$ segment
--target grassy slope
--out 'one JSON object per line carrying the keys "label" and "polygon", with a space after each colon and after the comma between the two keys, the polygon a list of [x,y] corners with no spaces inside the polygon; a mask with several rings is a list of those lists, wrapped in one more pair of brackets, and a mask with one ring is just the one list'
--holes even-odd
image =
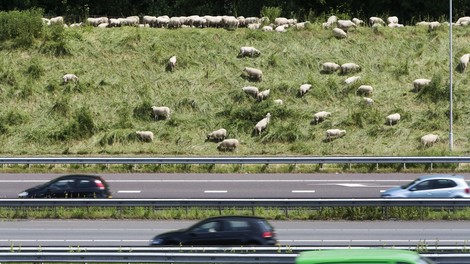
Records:
{"label": "grassy slope", "polygon": [[[177,30],[132,28],[100,29],[96,28],[66,29],[67,44],[72,56],[56,57],[39,52],[36,48],[28,50],[0,50],[0,117],[2,121],[0,140],[2,154],[110,154],[219,155],[215,143],[204,142],[206,133],[221,127],[227,128],[230,137],[238,138],[244,143],[234,155],[446,155],[448,148],[448,31],[444,28],[429,34],[425,28],[411,27],[400,29],[383,28],[376,34],[369,28],[361,28],[351,33],[348,39],[338,40],[333,38],[330,31],[321,30],[318,24],[311,29],[303,31],[292,31],[282,34],[241,29],[230,31],[219,29],[181,29]],[[469,90],[467,73],[454,72],[454,154],[465,154],[468,148],[469,107],[465,100]],[[355,62],[362,66],[361,81],[349,87],[342,83],[347,76],[320,74],[320,65],[328,60],[340,63]],[[77,118],[81,108],[92,117],[95,129],[91,136],[77,137],[67,130]],[[437,100],[428,100],[426,94],[413,93],[411,83],[415,78],[434,78],[439,81]],[[470,29],[454,28],[454,67],[463,53],[470,53],[468,44]],[[262,90],[271,88],[270,100],[258,103],[241,92],[241,88],[247,85],[256,85]],[[374,88],[373,98],[377,103],[371,108],[364,107],[354,91],[361,84],[371,84]],[[153,122],[150,112],[150,105],[167,105],[174,111],[170,120]],[[259,137],[251,137],[251,129],[268,111],[272,114],[270,129]],[[259,83],[252,83],[240,76],[245,65],[263,69],[264,79]],[[419,138],[426,133],[437,133],[442,140],[432,148],[420,148]],[[246,45],[257,47],[263,54],[257,58],[237,58],[238,48]],[[325,130],[330,128],[347,129],[347,136],[331,142],[323,142]],[[153,143],[139,142],[132,135],[135,130],[152,130],[156,135]],[[314,112],[322,110],[333,112],[331,118],[316,126],[309,124]],[[79,85],[61,85],[61,75],[74,72],[80,79]],[[398,111],[402,116],[400,123],[391,127],[384,124],[385,116]],[[173,55],[177,55],[178,63],[176,72],[165,72],[166,61]],[[296,97],[300,84],[313,83],[313,89],[302,98]],[[30,67],[45,71],[35,77],[27,73]],[[273,105],[272,99],[284,99],[284,106]]]}

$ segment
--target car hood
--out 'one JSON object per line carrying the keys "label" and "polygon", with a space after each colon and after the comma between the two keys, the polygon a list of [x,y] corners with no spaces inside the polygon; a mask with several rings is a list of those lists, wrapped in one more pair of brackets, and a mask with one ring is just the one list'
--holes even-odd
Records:
{"label": "car hood", "polygon": [[402,189],[401,187],[396,187],[388,189],[380,195],[383,197],[386,196],[391,197],[395,197],[400,196],[408,192],[406,189]]}
{"label": "car hood", "polygon": [[154,239],[164,239],[164,238],[177,236],[183,233],[186,229],[178,229],[180,230],[171,231],[163,233],[160,234],[154,237]]}

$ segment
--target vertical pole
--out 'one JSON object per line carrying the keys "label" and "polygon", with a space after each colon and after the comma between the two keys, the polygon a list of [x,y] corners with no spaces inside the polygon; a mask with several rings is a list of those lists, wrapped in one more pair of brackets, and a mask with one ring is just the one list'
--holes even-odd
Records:
{"label": "vertical pole", "polygon": [[450,47],[449,58],[450,83],[450,95],[449,101],[450,99],[450,113],[449,120],[450,118],[449,127],[449,148],[452,153],[453,149],[453,101],[452,97],[453,91],[453,80],[452,57],[453,59],[452,50],[452,0],[449,0],[449,43]]}

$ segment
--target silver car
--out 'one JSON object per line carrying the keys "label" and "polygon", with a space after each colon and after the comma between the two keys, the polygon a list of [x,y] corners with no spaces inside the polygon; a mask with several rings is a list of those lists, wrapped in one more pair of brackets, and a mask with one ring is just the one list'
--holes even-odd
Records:
{"label": "silver car", "polygon": [[421,176],[412,182],[402,186],[389,189],[381,194],[381,198],[470,198],[470,189],[463,176],[457,175],[432,175],[430,176]]}

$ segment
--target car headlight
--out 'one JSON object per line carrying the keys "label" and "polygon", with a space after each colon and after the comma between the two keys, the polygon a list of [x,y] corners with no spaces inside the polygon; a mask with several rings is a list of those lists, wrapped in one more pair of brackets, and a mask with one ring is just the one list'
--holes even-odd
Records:
{"label": "car headlight", "polygon": [[156,238],[152,240],[151,244],[154,245],[159,245],[163,244],[164,240],[161,238]]}
{"label": "car headlight", "polygon": [[19,192],[18,197],[22,198],[25,197],[29,196],[28,195],[28,192],[25,191],[20,193]]}

